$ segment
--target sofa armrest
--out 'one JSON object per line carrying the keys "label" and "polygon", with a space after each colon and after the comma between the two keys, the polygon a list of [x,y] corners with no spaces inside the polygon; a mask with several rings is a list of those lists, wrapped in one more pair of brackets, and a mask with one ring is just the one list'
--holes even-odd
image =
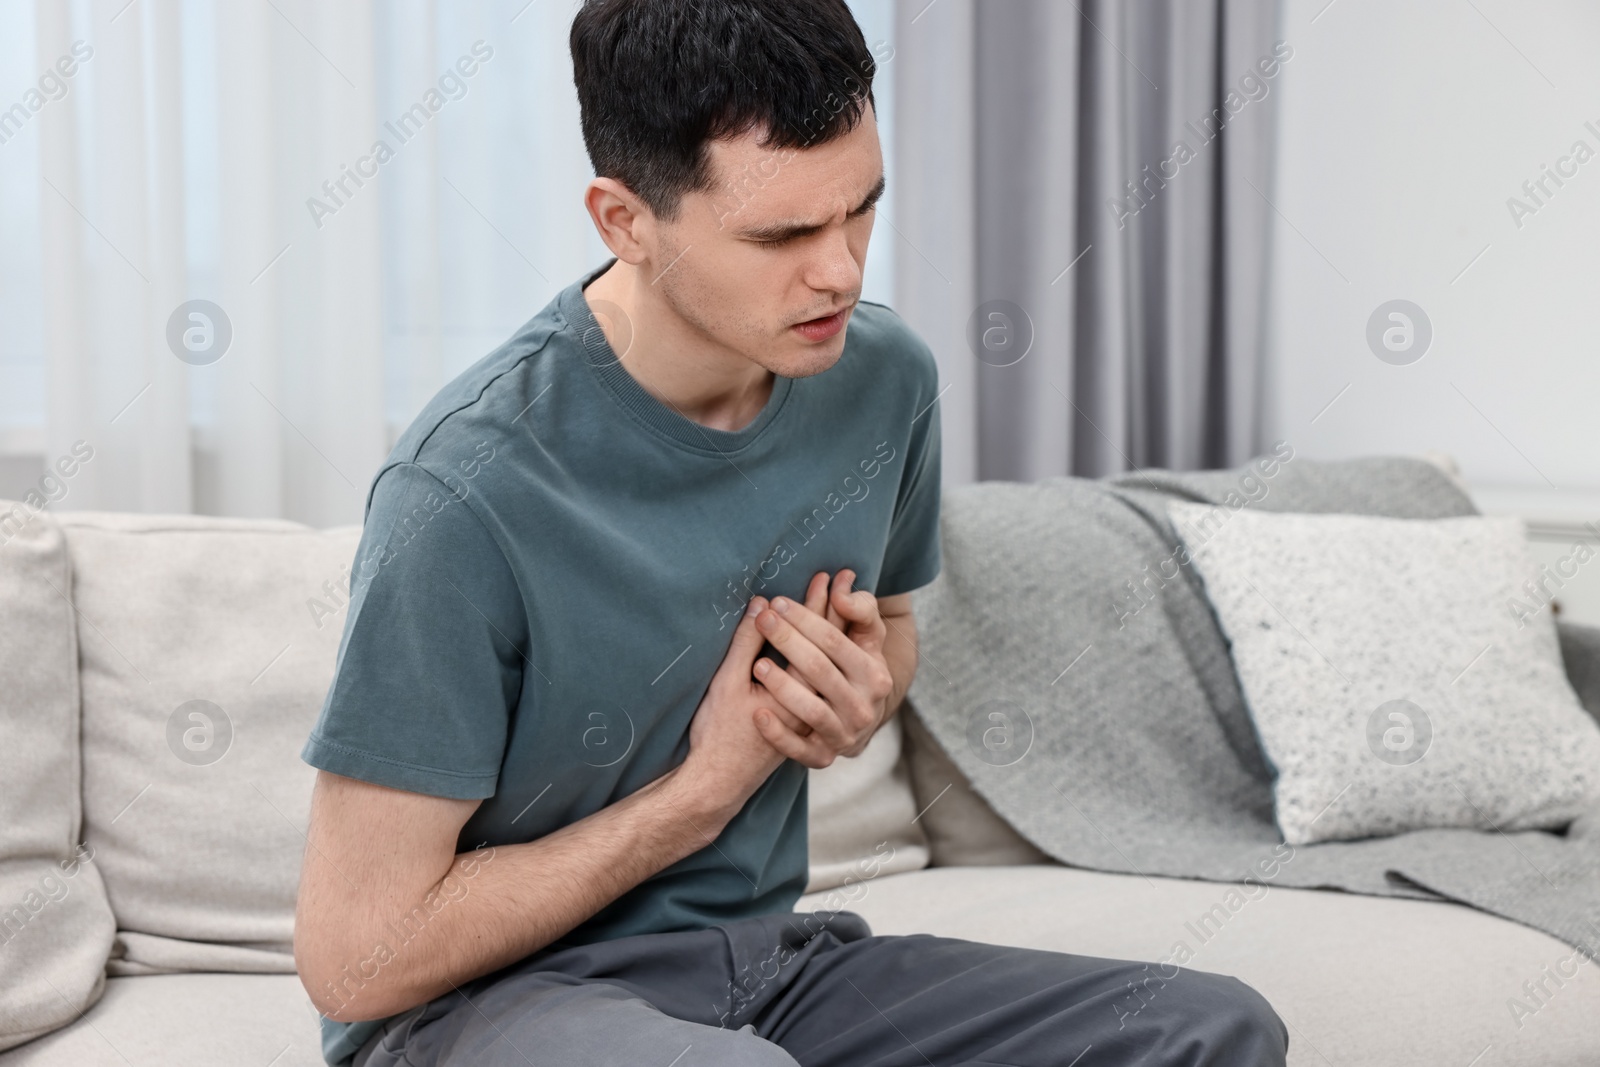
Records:
{"label": "sofa armrest", "polygon": [[1600,723],[1600,627],[1565,621],[1557,618],[1557,625],[1560,647],[1567,675],[1583,707]]}

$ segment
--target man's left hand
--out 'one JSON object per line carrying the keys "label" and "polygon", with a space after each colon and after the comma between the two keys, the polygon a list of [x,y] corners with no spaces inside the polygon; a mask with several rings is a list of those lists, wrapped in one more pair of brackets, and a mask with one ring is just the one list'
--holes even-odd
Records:
{"label": "man's left hand", "polygon": [[837,755],[858,756],[886,717],[894,682],[884,652],[887,629],[874,595],[863,590],[850,591],[855,572],[845,569],[834,574],[823,610],[779,596],[757,617],[757,627],[790,664],[784,669],[765,656],[755,663],[755,677],[787,715],[809,727],[808,736],[799,737],[764,709],[756,714],[756,727],[769,742],[785,755],[813,768],[827,767]]}

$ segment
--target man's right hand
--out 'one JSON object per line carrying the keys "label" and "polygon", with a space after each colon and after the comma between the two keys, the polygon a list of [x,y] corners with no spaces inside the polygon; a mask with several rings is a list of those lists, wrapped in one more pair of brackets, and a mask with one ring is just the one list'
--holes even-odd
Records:
{"label": "man's right hand", "polygon": [[[763,737],[754,723],[759,710],[767,710],[808,752],[807,766],[827,766],[836,753],[812,733],[811,727],[776,702],[755,677],[752,670],[766,640],[756,625],[756,618],[769,606],[765,597],[753,596],[734,634],[728,650],[690,724],[691,749],[684,766],[685,777],[710,790],[713,809],[729,820],[786,758]],[[828,592],[831,576],[819,571],[808,586],[805,604],[827,617],[843,631],[847,624],[830,606]]]}

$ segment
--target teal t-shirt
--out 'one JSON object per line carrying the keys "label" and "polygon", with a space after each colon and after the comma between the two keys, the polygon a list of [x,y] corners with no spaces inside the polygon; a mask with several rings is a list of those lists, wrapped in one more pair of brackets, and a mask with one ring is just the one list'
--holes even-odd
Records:
{"label": "teal t-shirt", "polygon": [[[886,306],[861,301],[852,313],[840,361],[812,378],[775,377],[770,397],[753,422],[735,432],[708,428],[681,415],[640,386],[609,346],[582,291],[610,262],[568,287],[511,338],[442,388],[403,434],[371,485],[333,681],[301,758],[317,768],[387,786],[442,797],[483,799],[459,837],[458,851],[532,841],[630,795],[686,758],[690,723],[751,595],[801,598],[814,572],[854,568],[858,587],[884,597],[923,587],[939,573],[940,438],[936,363],[928,347]],[[714,925],[753,915],[791,910],[807,880],[806,767],[789,760],[770,776],[714,843],[649,878],[561,939],[557,946]],[[381,1023],[323,1019],[324,1055],[334,1065],[352,1056]],[[411,927],[397,924],[387,947],[398,953]]]}

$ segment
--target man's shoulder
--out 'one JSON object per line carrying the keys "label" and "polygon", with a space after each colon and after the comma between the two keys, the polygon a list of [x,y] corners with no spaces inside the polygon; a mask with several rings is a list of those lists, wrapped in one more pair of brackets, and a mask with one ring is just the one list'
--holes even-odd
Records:
{"label": "man's shoulder", "polygon": [[863,368],[889,374],[902,383],[909,378],[921,388],[936,388],[938,377],[937,361],[929,345],[889,305],[860,299],[848,325],[848,343],[866,353],[871,358],[861,361]]}
{"label": "man's shoulder", "polygon": [[399,436],[373,482],[387,471],[402,464],[418,467],[447,485],[476,476],[521,433],[525,435],[528,411],[539,398],[561,360],[554,358],[570,331],[554,301],[499,346],[461,371],[434,394]]}

